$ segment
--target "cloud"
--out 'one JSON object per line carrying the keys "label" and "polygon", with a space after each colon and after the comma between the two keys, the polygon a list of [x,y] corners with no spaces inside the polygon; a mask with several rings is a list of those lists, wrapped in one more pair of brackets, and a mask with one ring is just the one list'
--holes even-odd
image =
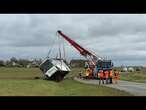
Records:
{"label": "cloud", "polygon": [[[131,15],[125,14],[31,14],[0,14],[0,47],[1,45],[0,52],[1,50],[0,57],[2,59],[6,59],[12,57],[12,56],[29,58],[27,57],[40,57],[44,58],[48,53],[51,47],[52,49],[53,47],[52,56],[55,56],[58,50],[58,43],[64,42],[56,34],[57,30],[61,30],[69,37],[77,42],[84,47],[88,49],[97,53],[97,55],[104,57],[108,57],[114,61],[116,65],[127,64],[140,64],[146,65],[145,59],[146,57],[146,16],[145,14],[129,14]],[[82,58],[76,50],[65,41],[64,41],[66,49],[67,56],[70,58]]]}

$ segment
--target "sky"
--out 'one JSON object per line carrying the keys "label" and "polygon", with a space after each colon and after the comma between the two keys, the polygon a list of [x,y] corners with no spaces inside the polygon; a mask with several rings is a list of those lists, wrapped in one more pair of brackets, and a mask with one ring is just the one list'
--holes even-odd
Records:
{"label": "sky", "polygon": [[49,51],[51,51],[50,56],[53,57],[57,56],[59,46],[63,47],[64,44],[65,50],[65,55],[67,59],[78,58],[83,58],[76,49],[71,46],[71,45],[62,38],[56,34],[57,30],[61,30],[65,34],[85,48],[96,53],[98,55],[105,58],[111,59],[116,66],[125,65],[135,65],[146,66],[146,14],[0,14],[0,60],[6,60],[12,57],[33,59],[31,58],[43,58],[47,57]]}

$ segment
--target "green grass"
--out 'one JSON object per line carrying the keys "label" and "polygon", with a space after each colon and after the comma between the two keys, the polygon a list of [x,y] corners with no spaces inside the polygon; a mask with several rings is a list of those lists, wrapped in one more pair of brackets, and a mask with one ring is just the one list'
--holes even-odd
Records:
{"label": "green grass", "polygon": [[76,76],[81,69],[79,68],[73,68],[71,72],[65,77],[68,77],[64,80],[58,83],[57,82],[40,79],[34,79],[34,77],[42,77],[42,74],[40,70],[36,68],[32,68],[28,69],[24,68],[0,68],[0,96],[128,96],[130,95],[131,97],[131,94],[126,92],[110,88],[101,86],[89,85],[83,84],[72,80],[72,77]]}
{"label": "green grass", "polygon": [[27,79],[37,77],[42,77],[41,71],[37,68],[16,68],[18,67],[14,68],[6,68],[2,67],[4,68],[0,68],[0,79],[5,78],[15,79],[15,78],[19,79],[23,79],[24,77],[24,79],[29,78]]}
{"label": "green grass", "polygon": [[146,70],[145,69],[139,72],[134,71],[136,72],[130,72],[126,75],[121,73],[120,78],[121,80],[125,80],[129,81],[138,82],[144,83],[145,82],[146,84]]}
{"label": "green grass", "polygon": [[[146,69],[144,66],[141,70],[141,71],[127,72],[126,71],[127,75],[123,72],[120,74],[120,79],[122,80],[131,81],[135,82],[146,83]],[[119,67],[118,68],[114,68],[117,69],[119,71],[123,70]]]}
{"label": "green grass", "polygon": [[[127,76],[123,71],[120,75],[120,80],[123,80],[135,82],[146,83],[146,69],[144,66],[142,70],[141,68],[141,71],[127,72]],[[117,70],[120,71],[123,69],[120,67],[117,67],[113,68]]]}

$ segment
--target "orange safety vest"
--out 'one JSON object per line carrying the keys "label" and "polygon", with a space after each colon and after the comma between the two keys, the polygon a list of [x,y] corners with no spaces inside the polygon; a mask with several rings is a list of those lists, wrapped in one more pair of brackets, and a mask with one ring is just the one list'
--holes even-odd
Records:
{"label": "orange safety vest", "polygon": [[113,74],[111,70],[110,73],[110,78],[112,78]]}
{"label": "orange safety vest", "polygon": [[110,77],[109,76],[108,77],[109,73],[108,71],[105,71],[105,78],[106,78]]}
{"label": "orange safety vest", "polygon": [[89,76],[92,77],[93,70],[91,69],[90,68]]}
{"label": "orange safety vest", "polygon": [[103,78],[104,74],[103,75],[103,71],[100,71],[99,74],[100,78]]}
{"label": "orange safety vest", "polygon": [[89,67],[87,70],[86,68],[86,76],[89,76],[90,72],[90,71]]}
{"label": "orange safety vest", "polygon": [[117,70],[114,75],[114,77],[117,81],[119,78],[119,72]]}

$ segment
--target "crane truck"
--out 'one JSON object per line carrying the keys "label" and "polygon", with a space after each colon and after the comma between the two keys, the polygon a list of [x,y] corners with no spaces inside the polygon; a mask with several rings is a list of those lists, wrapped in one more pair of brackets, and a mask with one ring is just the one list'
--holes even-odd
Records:
{"label": "crane truck", "polygon": [[[73,40],[63,33],[62,31],[58,30],[57,33],[61,36],[77,50],[78,50],[81,55],[85,57],[88,61],[90,61],[92,65],[94,65],[97,71],[97,72],[102,69],[102,70],[106,71],[105,70],[109,71],[112,70],[113,66],[113,64],[111,60],[107,60],[103,58],[98,56],[94,53],[84,48]],[[65,75],[71,71],[69,67],[67,65],[63,60],[64,59],[51,59],[50,58],[46,59],[40,66],[41,71],[42,70],[44,74],[48,79],[53,79],[54,81],[54,79],[58,81],[61,81],[64,77]],[[95,77],[93,73],[92,76],[93,79]]]}

